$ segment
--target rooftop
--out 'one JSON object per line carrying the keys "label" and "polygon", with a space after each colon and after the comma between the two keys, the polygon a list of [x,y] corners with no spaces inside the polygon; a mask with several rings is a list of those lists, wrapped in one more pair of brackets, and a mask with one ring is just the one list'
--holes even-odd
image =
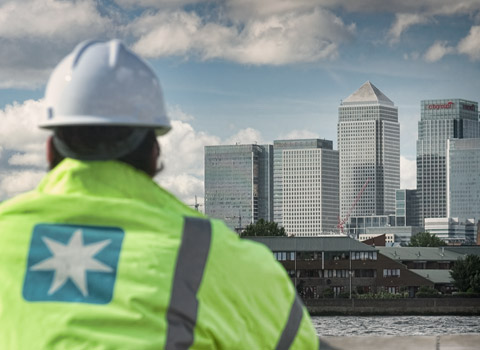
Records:
{"label": "rooftop", "polygon": [[442,247],[378,247],[379,252],[384,255],[391,259],[401,261],[455,261],[459,258],[463,256],[463,254],[452,251],[448,249],[442,249]]}
{"label": "rooftop", "polygon": [[377,249],[362,243],[354,239],[345,236],[341,237],[335,237],[246,237],[246,238],[266,245],[271,251],[301,251],[303,252],[312,251],[376,251]]}
{"label": "rooftop", "polygon": [[359,89],[342,101],[342,105],[346,105],[363,104],[371,102],[371,103],[375,103],[393,106],[394,104],[390,99],[377,88],[369,81],[365,82]]}
{"label": "rooftop", "polygon": [[450,246],[444,248],[450,251],[464,255],[475,255],[480,256],[480,246]]}
{"label": "rooftop", "polygon": [[416,274],[429,280],[434,283],[453,283],[453,279],[450,274],[450,270],[426,269],[409,269]]}

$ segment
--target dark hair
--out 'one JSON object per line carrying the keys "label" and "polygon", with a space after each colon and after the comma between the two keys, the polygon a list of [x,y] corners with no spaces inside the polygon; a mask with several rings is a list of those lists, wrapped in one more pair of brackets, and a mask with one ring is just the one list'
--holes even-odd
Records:
{"label": "dark hair", "polygon": [[[79,155],[86,155],[93,156],[100,150],[104,150],[119,144],[133,133],[135,129],[131,127],[119,126],[73,126],[71,127],[63,127],[55,129],[54,133],[54,137],[62,141],[66,146]],[[160,153],[159,147],[154,130],[150,128],[140,143],[132,152],[115,159],[130,165],[139,170],[143,171],[152,177],[162,169],[162,165],[157,169],[151,160],[152,154],[153,147],[158,147],[158,153]],[[53,159],[50,165],[50,170],[56,166],[65,158],[59,151],[53,141]]]}

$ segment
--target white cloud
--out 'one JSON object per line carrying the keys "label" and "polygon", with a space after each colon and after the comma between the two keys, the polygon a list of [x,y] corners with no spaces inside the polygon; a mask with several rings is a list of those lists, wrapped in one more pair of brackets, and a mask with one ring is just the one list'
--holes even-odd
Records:
{"label": "white cloud", "polygon": [[113,17],[102,16],[97,8],[97,2],[93,0],[69,1],[39,0],[27,0],[23,1],[3,1],[0,5],[0,64],[0,88],[14,88],[37,87],[45,83],[51,70],[59,60],[81,41],[94,38],[101,38],[113,36],[121,30],[120,26],[115,27]]}
{"label": "white cloud", "polygon": [[42,178],[45,174],[45,171],[35,170],[23,170],[21,171],[16,171],[4,172],[0,173],[0,199],[10,198],[21,193],[28,191],[36,187]]}
{"label": "white cloud", "polygon": [[17,39],[26,38],[30,39],[46,38],[58,40],[76,40],[81,37],[88,37],[105,31],[110,25],[110,20],[100,15],[95,6],[95,2],[86,0],[73,2],[67,1],[41,0],[26,0],[22,1],[9,1],[3,4],[0,8],[0,38],[7,39]]}
{"label": "white cloud", "polygon": [[445,55],[450,54],[455,52],[455,48],[447,45],[449,44],[445,41],[437,41],[427,50],[423,57],[425,61],[430,62],[434,62],[438,61],[444,57]]}
{"label": "white cloud", "polygon": [[[34,189],[45,172],[47,165],[45,154],[45,143],[49,133],[38,129],[37,125],[44,112],[44,105],[43,101],[28,100],[21,104],[16,103],[6,106],[4,110],[0,110],[0,122],[2,126],[0,130],[0,200],[5,199],[25,191]],[[194,130],[191,124],[180,120],[172,120],[172,130],[166,135],[159,138],[161,146],[161,155],[160,159],[164,165],[164,170],[155,178],[158,182],[185,202],[194,202],[194,198],[198,195],[198,201],[203,203],[204,146],[225,143],[229,144],[231,139],[238,140],[243,143],[253,143],[262,140],[262,136],[256,129],[248,128],[240,131],[224,142],[218,137]],[[186,115],[178,105],[169,109],[173,118],[179,117],[185,119]]]}
{"label": "white cloud", "polygon": [[315,133],[309,130],[292,130],[285,134],[281,135],[280,134],[279,139],[308,139],[319,138],[317,133]]}
{"label": "white cloud", "polygon": [[160,12],[155,14],[148,13],[135,21],[131,26],[131,30],[139,39],[133,46],[134,50],[145,57],[158,57],[170,55],[195,55],[204,60],[218,58],[246,64],[267,64],[278,65],[296,62],[312,62],[337,57],[339,45],[351,39],[355,30],[355,25],[346,26],[340,18],[325,10],[316,8],[310,12],[275,15],[266,18],[249,20],[238,25],[226,25],[219,23],[206,22],[196,14],[179,11],[171,13]]}
{"label": "white cloud", "polygon": [[413,52],[409,53],[411,54],[405,53],[403,56],[405,60],[411,60],[415,61],[419,59],[420,55],[420,53],[415,51]]}
{"label": "white cloud", "polygon": [[[0,129],[0,146],[5,150],[12,150],[22,152],[44,152],[43,148],[49,132],[38,129],[37,125],[45,112],[44,107],[43,100],[38,101],[28,100],[21,104],[15,103],[6,106],[4,110],[0,110],[0,122],[2,127]],[[36,163],[31,165],[36,165]]]}
{"label": "white cloud", "polygon": [[182,173],[188,172],[197,176],[203,176],[203,153],[205,145],[213,145],[220,144],[220,140],[218,137],[195,131],[190,124],[176,120],[172,120],[172,130],[165,136],[159,138],[161,149],[161,158],[164,163],[165,168],[162,174],[175,176]]}
{"label": "white cloud", "polygon": [[228,138],[224,143],[227,144],[264,144],[265,142],[261,134],[258,130],[251,128],[247,128],[239,131],[234,135]]}
{"label": "white cloud", "polygon": [[400,187],[403,189],[416,189],[416,161],[408,159],[402,155],[400,158],[400,167],[401,171],[400,176]]}
{"label": "white cloud", "polygon": [[[480,2],[476,0],[409,0],[390,2],[382,0],[227,0],[223,1],[199,0],[115,0],[116,3],[93,0],[62,1],[42,0],[7,1],[0,1],[0,88],[29,88],[43,85],[55,64],[81,41],[92,38],[105,39],[111,37],[121,37],[138,52],[148,57],[154,58],[173,55],[204,60],[220,59],[243,64],[264,65],[281,65],[305,62],[318,62],[335,59],[339,56],[340,48],[356,36],[356,23],[346,23],[334,13],[363,12],[396,14],[395,21],[391,26],[388,36],[392,43],[398,41],[406,30],[412,26],[434,21],[436,16],[471,15],[473,21],[480,12]],[[477,33],[473,27],[471,34],[459,45],[458,50],[474,60],[480,55],[476,49]]]}
{"label": "white cloud", "polygon": [[[347,12],[391,13],[397,15],[388,35],[391,42],[396,42],[407,29],[414,25],[426,23],[438,16],[469,14],[474,20],[480,11],[480,2],[476,0],[409,0],[390,2],[382,0],[228,0],[224,1],[198,0],[116,0],[117,5],[107,2],[92,0],[63,1],[41,0],[7,1],[0,1],[0,88],[20,87],[37,87],[43,84],[54,65],[79,42],[86,39],[116,37],[123,38],[139,52],[149,57],[172,55],[195,57],[205,60],[222,59],[244,64],[267,65],[279,65],[302,62],[317,62],[336,58],[339,54],[339,48],[355,36],[355,24],[346,24],[332,12],[340,8]],[[459,49],[475,60],[477,56],[473,31]]]}
{"label": "white cloud", "polygon": [[[420,13],[426,15],[442,15],[465,14],[472,14],[480,8],[480,4],[478,0],[410,0],[395,1],[375,0],[359,0],[355,1],[349,0],[312,0],[309,2],[319,3],[329,8],[342,7],[349,12],[385,13],[397,14],[398,13]],[[296,0],[286,0],[293,2]],[[233,0],[236,1],[243,1],[241,0]]]}
{"label": "white cloud", "polygon": [[46,155],[40,152],[35,152],[33,153],[25,153],[27,154],[18,153],[11,156],[8,160],[9,165],[30,166],[45,167],[46,162]]}
{"label": "white cloud", "polygon": [[46,165],[45,150],[45,143],[49,133],[37,128],[38,122],[44,112],[44,106],[42,101],[27,100],[21,104],[15,103],[11,105],[7,105],[4,110],[0,110],[0,147],[0,165],[1,169],[0,180],[0,200],[34,188],[38,183],[39,179],[45,174]]}
{"label": "white cloud", "polygon": [[458,53],[469,55],[470,59],[475,61],[480,59],[480,26],[473,26],[470,30],[469,35],[462,39],[458,45]]}
{"label": "white cloud", "polygon": [[167,111],[168,109],[167,113],[170,119],[177,120],[185,122],[192,121],[195,119],[192,115],[186,113],[177,105],[173,106],[168,106]]}
{"label": "white cloud", "polygon": [[399,13],[401,14],[396,14],[396,18],[389,31],[388,35],[390,39],[390,43],[395,43],[399,41],[401,35],[410,27],[414,25],[427,23],[429,20],[427,16],[421,14],[415,13]]}
{"label": "white cloud", "polygon": [[204,153],[204,146],[220,144],[220,138],[201,132],[195,131],[191,125],[185,122],[177,120],[172,120],[172,130],[166,135],[159,138],[161,149],[161,154],[160,159],[164,165],[164,169],[156,178],[157,182],[176,195],[185,202],[194,200],[195,194],[203,199]]}
{"label": "white cloud", "polygon": [[140,54],[147,57],[156,57],[172,55],[183,55],[195,45],[197,41],[192,37],[199,34],[197,33],[204,28],[200,17],[194,13],[180,12],[169,13],[165,12],[160,12],[153,15],[149,13],[133,22],[130,26],[131,30],[136,35],[141,37],[134,45],[133,49]]}
{"label": "white cloud", "polygon": [[204,0],[115,0],[116,3],[121,6],[128,9],[137,7],[150,8],[150,7],[157,8],[177,8],[181,7],[185,5],[198,3],[205,2]]}
{"label": "white cloud", "polygon": [[[187,173],[183,173],[176,176],[165,176],[161,174],[157,176],[157,181],[166,189],[173,194],[183,202],[193,207],[195,203],[195,196],[197,196],[197,203],[203,206],[204,198],[204,183],[203,178],[199,178],[195,176],[191,175]],[[201,212],[202,208],[199,208]]]}

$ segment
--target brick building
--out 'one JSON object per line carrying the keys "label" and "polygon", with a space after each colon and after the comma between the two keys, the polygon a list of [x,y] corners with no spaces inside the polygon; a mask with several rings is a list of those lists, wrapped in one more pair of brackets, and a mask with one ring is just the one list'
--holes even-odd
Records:
{"label": "brick building", "polygon": [[402,263],[379,253],[378,249],[367,245],[350,238],[338,237],[253,237],[249,239],[265,244],[271,250],[278,261],[284,266],[301,296],[305,299],[320,298],[326,291],[331,292],[335,295],[355,293],[361,294],[368,293],[388,292],[393,293],[407,292],[413,297],[420,286],[434,287],[434,283],[426,278],[412,272]]}

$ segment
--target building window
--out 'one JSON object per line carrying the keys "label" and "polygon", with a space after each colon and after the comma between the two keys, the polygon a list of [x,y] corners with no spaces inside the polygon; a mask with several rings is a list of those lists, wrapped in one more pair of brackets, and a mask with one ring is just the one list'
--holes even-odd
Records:
{"label": "building window", "polygon": [[354,277],[357,278],[375,278],[377,275],[377,271],[373,269],[358,269],[354,270]]}
{"label": "building window", "polygon": [[344,287],[342,286],[333,286],[332,288],[335,296],[337,296],[343,292],[344,291]]}
{"label": "building window", "polygon": [[384,269],[383,272],[383,277],[400,277],[400,269]]}
{"label": "building window", "polygon": [[377,260],[377,252],[375,251],[373,251],[368,252],[352,252],[352,260]]}
{"label": "building window", "polygon": [[321,277],[322,273],[321,270],[313,269],[303,269],[301,270],[297,270],[297,277],[304,278],[317,278]]}
{"label": "building window", "polygon": [[273,252],[274,256],[277,261],[291,261],[295,260],[295,253],[293,252]]}
{"label": "building window", "polygon": [[394,294],[398,294],[399,291],[399,287],[397,286],[390,286],[385,288],[388,293]]}

